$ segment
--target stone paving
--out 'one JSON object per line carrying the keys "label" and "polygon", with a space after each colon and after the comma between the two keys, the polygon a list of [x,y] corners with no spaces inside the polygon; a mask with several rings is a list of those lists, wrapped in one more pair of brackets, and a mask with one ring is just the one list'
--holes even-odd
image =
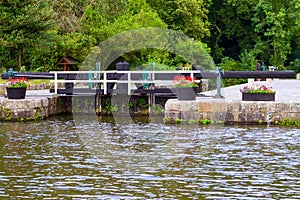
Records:
{"label": "stone paving", "polygon": [[[273,80],[271,81],[257,81],[256,80],[255,85],[265,85],[269,87],[271,87],[276,91],[275,102],[283,102],[287,103],[292,102],[300,102],[300,80]],[[244,84],[242,85],[238,85],[225,88],[224,87],[221,91],[222,96],[224,96],[226,100],[239,101],[243,100],[242,99],[242,94],[240,91],[241,88],[248,84]],[[215,96],[216,92],[217,91],[214,91],[210,92],[202,93],[208,96]],[[198,97],[197,100],[199,100],[203,99],[202,97]]]}

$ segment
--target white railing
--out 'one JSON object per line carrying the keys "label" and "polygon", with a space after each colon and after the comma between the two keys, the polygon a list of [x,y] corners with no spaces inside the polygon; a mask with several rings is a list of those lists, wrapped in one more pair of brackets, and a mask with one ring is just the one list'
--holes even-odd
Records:
{"label": "white railing", "polygon": [[[135,83],[162,84],[167,82],[165,81],[173,81],[171,80],[162,79],[160,80],[156,80],[156,74],[172,74],[176,75],[187,74],[191,74],[189,75],[193,78],[196,76],[193,74],[199,74],[199,71],[195,70],[185,71],[180,70],[176,71],[147,71],[149,70],[143,71],[121,71],[111,70],[109,71],[50,71],[52,72],[49,72],[54,74],[54,80],[50,80],[55,83],[54,89],[54,93],[57,94],[58,88],[58,83],[75,83],[73,84],[80,83],[101,83],[103,86],[104,94],[107,94],[108,90],[107,85],[107,83],[127,83],[128,85],[128,95],[131,95],[131,91],[132,89],[131,84]],[[74,79],[76,80],[65,80],[63,79],[59,80],[58,78],[58,74],[77,74],[77,76],[80,74],[93,74],[93,77],[100,77],[104,78],[100,80],[91,79],[81,80]],[[121,74],[127,74],[127,80],[122,79],[120,80],[108,80],[107,75],[108,74],[114,74],[112,73]],[[148,75],[148,79],[146,80],[132,80],[132,74],[144,74],[142,73],[147,73]],[[198,83],[201,80],[197,80]]]}

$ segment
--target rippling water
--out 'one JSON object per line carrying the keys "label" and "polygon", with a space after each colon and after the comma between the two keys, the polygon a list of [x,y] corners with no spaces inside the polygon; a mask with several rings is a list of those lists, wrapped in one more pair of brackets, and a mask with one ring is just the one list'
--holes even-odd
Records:
{"label": "rippling water", "polygon": [[102,118],[96,119],[83,117],[79,120],[75,120],[69,116],[63,116],[40,122],[12,123],[0,122],[0,199],[129,199],[300,199],[300,130],[291,128],[256,126],[224,126],[220,125],[200,126],[191,125],[171,126],[164,125],[161,119],[149,121],[137,120],[133,123],[120,120],[124,123],[116,123],[109,118]]}

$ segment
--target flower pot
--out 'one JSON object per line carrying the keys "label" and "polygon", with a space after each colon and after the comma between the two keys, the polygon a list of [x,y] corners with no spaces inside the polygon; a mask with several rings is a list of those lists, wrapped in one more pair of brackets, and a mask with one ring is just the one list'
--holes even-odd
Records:
{"label": "flower pot", "polygon": [[245,101],[275,101],[275,93],[242,93],[242,100]]}
{"label": "flower pot", "polygon": [[27,88],[6,88],[7,92],[7,95],[8,99],[25,99],[26,91]]}
{"label": "flower pot", "polygon": [[196,93],[194,88],[189,87],[186,87],[182,88],[176,88],[177,95],[177,99],[180,100],[195,100],[196,96]]}

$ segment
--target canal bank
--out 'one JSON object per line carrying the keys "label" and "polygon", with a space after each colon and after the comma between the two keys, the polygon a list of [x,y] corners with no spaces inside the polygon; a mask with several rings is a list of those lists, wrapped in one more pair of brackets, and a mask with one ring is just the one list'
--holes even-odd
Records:
{"label": "canal bank", "polygon": [[5,121],[17,121],[32,120],[45,119],[52,116],[61,114],[70,113],[72,112],[72,97],[68,96],[60,96],[54,95],[49,93],[49,90],[27,90],[25,99],[18,99],[16,100],[12,99],[8,99],[4,97],[0,97],[0,120]]}
{"label": "canal bank", "polygon": [[276,90],[275,101],[242,101],[242,96],[240,89],[247,84],[234,86],[222,89],[222,94],[224,98],[219,99],[211,97],[215,95],[214,92],[208,92],[203,94],[207,97],[197,97],[195,101],[179,101],[175,99],[169,100],[166,102],[165,120],[171,123],[186,122],[196,122],[204,120],[208,120],[213,122],[230,123],[240,123],[244,124],[255,123],[278,123],[286,120],[299,121],[300,117],[300,92],[296,89],[300,87],[300,80],[275,80],[273,81],[255,82],[256,85],[265,85],[273,87]]}
{"label": "canal bank", "polygon": [[[165,104],[165,121],[172,123],[184,122],[194,123],[205,120],[224,123],[240,123],[244,124],[253,123],[274,123],[281,122],[285,120],[290,120],[299,121],[300,117],[300,94],[297,90],[300,86],[300,80],[277,80],[270,82],[257,82],[254,84],[262,84],[272,86],[276,91],[275,101],[242,101],[242,96],[239,90],[243,85],[229,87],[222,89],[222,95],[225,97],[220,99],[211,97],[214,96],[214,92],[210,92],[202,93],[201,97],[197,97],[195,101],[179,101],[176,99],[169,99]],[[95,104],[95,100],[94,96],[73,98],[73,96],[59,95],[55,95],[46,90],[28,90],[25,100],[11,100],[4,97],[0,97],[0,120],[5,121],[17,121],[43,119],[56,115],[75,112],[87,113],[98,113],[99,109]],[[108,110],[116,112],[124,112],[121,110],[130,108],[136,112],[140,112],[141,115],[150,114],[144,111],[149,109],[147,101],[135,100],[134,103],[130,103],[132,99],[125,104],[119,105],[111,101],[107,104],[106,99],[102,108],[102,115],[104,111],[109,114]],[[143,101],[142,109],[138,109],[138,105]]]}

